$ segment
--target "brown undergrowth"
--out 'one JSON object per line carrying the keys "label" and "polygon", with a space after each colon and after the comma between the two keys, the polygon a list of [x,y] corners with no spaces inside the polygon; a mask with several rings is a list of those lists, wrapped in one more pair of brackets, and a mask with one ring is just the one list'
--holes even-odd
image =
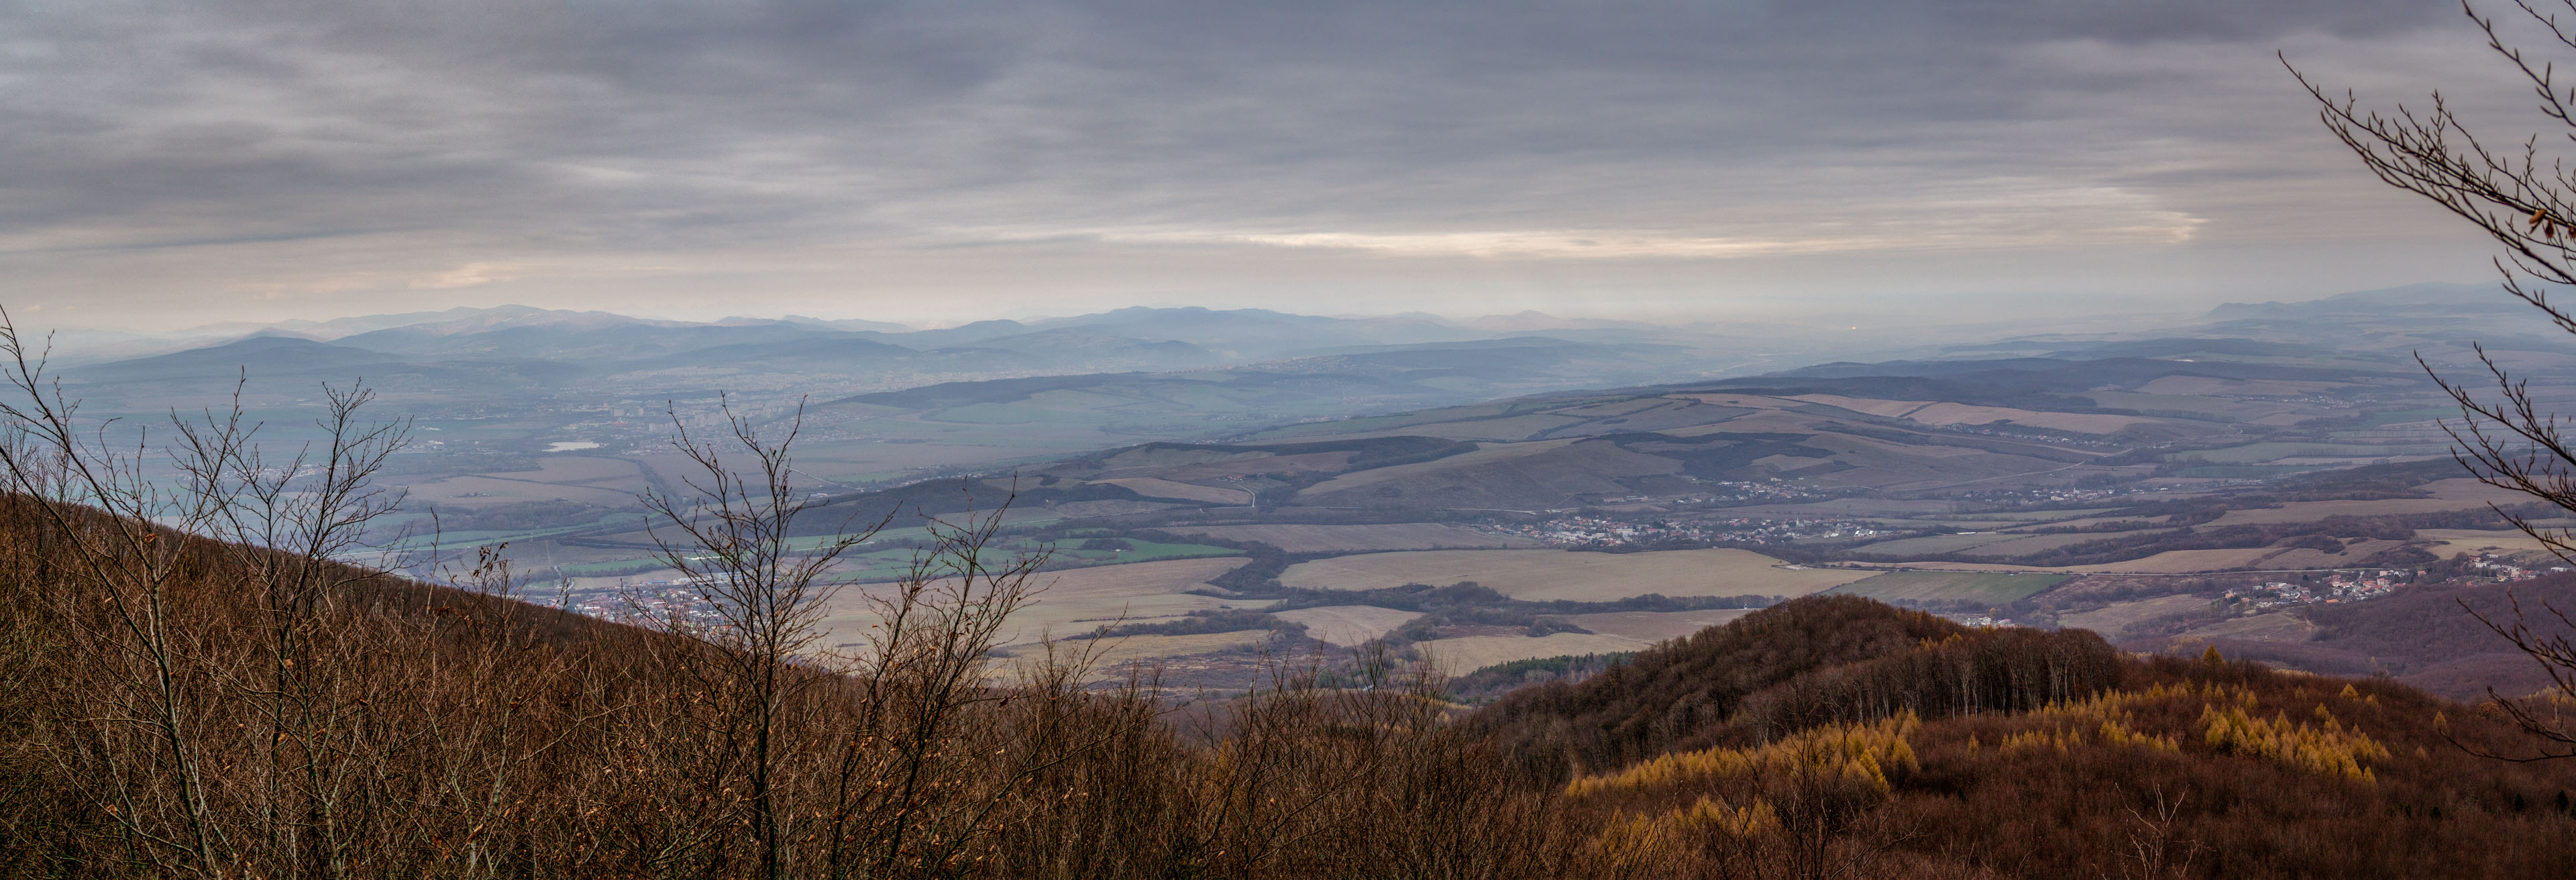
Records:
{"label": "brown undergrowth", "polygon": [[[1929,633],[1827,659],[1779,645],[1782,670],[1740,669],[1747,692],[1699,692],[1701,728],[1644,746],[1647,758],[1596,762],[1557,738],[1578,772],[1509,757],[1562,720],[1544,706],[1617,703],[1674,684],[1638,678],[1585,695],[1530,691],[1468,718],[1392,680],[1374,689],[1325,689],[1286,675],[1268,692],[1180,707],[1146,697],[1146,685],[1084,690],[1068,655],[1022,668],[1013,685],[963,684],[946,693],[901,671],[869,682],[800,664],[780,721],[781,876],[920,877],[1649,877],[2295,877],[2550,876],[2576,869],[2567,769],[2478,759],[2451,743],[2509,753],[2520,734],[2488,713],[2392,684],[2287,674],[2236,661],[2110,658],[2100,686],[2050,672],[2092,655],[2081,636],[1962,630],[1863,600],[1811,598],[1641,657],[1645,669],[1692,669],[1690,653],[1820,628]],[[347,568],[340,591],[320,602],[296,668],[311,674],[311,718],[280,720],[261,607],[246,600],[240,550],[161,531],[184,548],[166,589],[181,727],[173,734],[148,723],[157,677],[114,620],[114,602],[66,583],[67,548],[32,498],[0,500],[0,650],[16,684],[0,694],[0,847],[12,876],[760,876],[737,698],[704,642]],[[101,529],[105,515],[85,511],[73,524]]]}

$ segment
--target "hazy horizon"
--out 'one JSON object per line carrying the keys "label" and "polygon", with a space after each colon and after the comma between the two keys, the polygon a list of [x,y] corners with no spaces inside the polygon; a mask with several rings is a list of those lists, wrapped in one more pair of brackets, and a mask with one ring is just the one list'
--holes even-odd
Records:
{"label": "hazy horizon", "polygon": [[[1888,330],[1894,325],[1962,331],[1991,327],[2063,332],[2094,321],[2189,320],[2207,312],[2205,307],[2161,303],[2149,297],[2110,296],[2079,300],[2039,294],[1985,297],[1957,296],[1850,298],[1832,302],[1833,311],[1805,308],[1794,297],[1731,302],[1729,311],[1647,313],[1575,310],[1583,307],[1494,312],[1417,310],[1304,312],[1293,307],[1255,304],[1231,307],[1337,319],[1380,319],[1423,317],[1459,325],[1532,316],[1569,323],[1595,321],[1674,326],[1722,327],[1728,324]],[[730,311],[712,307],[691,315],[595,306],[546,306],[535,302],[466,302],[435,309],[382,308],[334,313],[311,312],[266,320],[230,320],[188,325],[155,327],[119,322],[99,322],[97,314],[12,310],[20,329],[134,334],[138,336],[207,336],[380,316],[513,307],[612,314],[641,320],[704,324],[729,320],[864,320],[899,325],[911,331],[951,329],[982,321],[1001,320],[1038,324],[1133,308],[1152,309],[1212,308],[1183,301],[1140,302],[1104,305],[1094,311],[1048,311],[1036,307],[1002,313],[970,312],[901,322],[860,312]],[[1962,301],[2010,302],[2017,313],[2010,316],[1957,310]],[[2313,295],[2247,300],[2243,302],[2309,302],[2358,291],[2336,290]],[[2477,283],[2425,281],[2391,286],[2453,285],[2476,289]],[[1846,310],[1868,305],[1880,306],[1872,311]],[[2118,325],[2123,330],[2141,329],[2133,323]]]}

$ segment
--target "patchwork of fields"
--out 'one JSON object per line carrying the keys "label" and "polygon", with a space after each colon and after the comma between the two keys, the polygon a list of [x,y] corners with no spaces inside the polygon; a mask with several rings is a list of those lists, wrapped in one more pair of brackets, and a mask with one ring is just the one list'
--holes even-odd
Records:
{"label": "patchwork of fields", "polygon": [[1795,567],[1748,550],[1720,549],[1617,553],[1594,553],[1544,549],[1391,552],[1363,554],[1299,563],[1284,571],[1278,580],[1287,587],[1323,590],[1367,590],[1415,584],[1445,585],[1469,580],[1517,599],[1607,601],[1650,594],[1673,596],[1800,596],[1871,576],[1873,572]]}
{"label": "patchwork of fields", "polygon": [[1416,612],[1362,605],[1326,606],[1276,612],[1274,616],[1282,620],[1306,625],[1309,636],[1330,644],[1342,647],[1355,647],[1382,636],[1419,616]]}
{"label": "patchwork of fields", "polygon": [[[1003,625],[999,641],[1004,646],[1029,644],[1049,635],[1059,637],[1088,632],[1105,624],[1162,621],[1197,611],[1256,607],[1267,603],[1222,599],[1185,592],[1205,586],[1208,580],[1246,563],[1240,557],[1149,562],[1040,573],[1034,580],[1037,590],[1032,601]],[[827,646],[860,642],[868,628],[881,620],[870,600],[890,595],[891,584],[861,584],[844,590],[821,625]],[[953,589],[953,580],[933,583],[932,590]]]}

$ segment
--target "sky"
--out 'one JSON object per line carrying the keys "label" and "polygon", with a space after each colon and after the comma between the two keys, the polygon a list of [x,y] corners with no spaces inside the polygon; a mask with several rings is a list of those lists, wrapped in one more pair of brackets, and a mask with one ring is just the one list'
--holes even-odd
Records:
{"label": "sky", "polygon": [[1964,317],[2165,311],[2492,275],[2483,241],[2436,209],[2378,184],[2326,134],[2275,53],[2377,107],[2420,102],[2434,88],[2510,142],[2539,128],[2528,97],[2453,6],[2439,0],[1822,0],[1659,2],[871,2],[715,0],[0,1],[0,302],[25,321],[136,330],[515,303],[694,319],[795,314],[936,324],[1153,305],[1259,307],[1318,314],[1517,313],[1660,319],[1839,312]]}

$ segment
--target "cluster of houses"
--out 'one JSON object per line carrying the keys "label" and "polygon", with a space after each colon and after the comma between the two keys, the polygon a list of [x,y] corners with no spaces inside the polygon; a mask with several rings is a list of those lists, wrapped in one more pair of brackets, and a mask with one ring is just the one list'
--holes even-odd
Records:
{"label": "cluster of houses", "polygon": [[684,581],[654,581],[624,589],[599,591],[565,604],[565,610],[595,618],[663,625],[677,624],[709,626],[720,623],[721,615]]}
{"label": "cluster of houses", "polygon": [[2361,601],[2388,595],[2410,580],[2415,572],[2393,569],[2351,572],[2331,572],[2323,584],[2312,583],[2270,582],[2227,592],[2224,599],[2231,604],[2242,604],[2257,610],[2300,605],[2327,604]]}
{"label": "cluster of houses", "polygon": [[2468,565],[2480,575],[2499,581],[2513,581],[2526,580],[2546,574],[2569,572],[2571,567],[2561,565],[2544,567],[2526,566],[2516,563],[2511,557],[2482,552],[2472,557]]}
{"label": "cluster of houses", "polygon": [[1741,518],[1676,521],[1665,519],[1634,519],[1606,516],[1566,515],[1535,523],[1489,525],[1491,531],[1536,539],[1553,547],[1615,547],[1636,544],[1662,545],[1677,541],[1719,543],[1781,543],[1821,538],[1873,537],[1898,534],[1861,521],[1826,518],[1781,520]]}

